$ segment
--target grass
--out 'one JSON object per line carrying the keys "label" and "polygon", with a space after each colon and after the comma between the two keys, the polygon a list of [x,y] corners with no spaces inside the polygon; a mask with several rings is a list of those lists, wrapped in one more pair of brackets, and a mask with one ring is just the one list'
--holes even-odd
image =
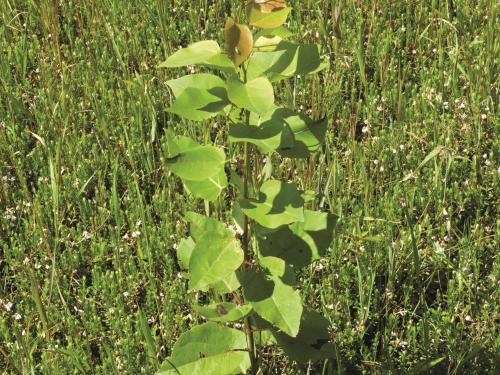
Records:
{"label": "grass", "polygon": [[[295,1],[290,27],[298,39],[322,44],[332,68],[321,76],[295,79],[291,92],[282,86],[276,97],[282,102],[289,101],[315,116],[326,113],[330,119],[327,145],[310,160],[298,163],[273,157],[274,175],[296,180],[301,187],[319,192],[318,206],[340,216],[337,232],[327,257],[301,275],[305,302],[329,318],[338,358],[308,369],[310,373],[428,373],[475,374],[498,373],[500,346],[497,329],[499,318],[499,144],[499,5],[496,1],[430,0],[416,2],[378,1],[303,1]],[[196,125],[164,113],[170,99],[165,82],[180,72],[156,70],[156,65],[179,47],[200,39],[222,39],[221,25],[239,1],[181,0],[102,1],[2,0],[0,6],[0,369],[3,373],[88,374],[152,373],[168,354],[177,336],[199,319],[189,308],[194,297],[186,292],[186,280],[180,276],[173,248],[187,230],[182,214],[188,210],[204,211],[203,203],[190,198],[161,162],[165,128],[223,145],[227,124],[219,119]],[[299,373],[306,370],[280,357],[269,358],[270,373]],[[227,217],[230,201],[223,199],[212,208],[219,217]]]}

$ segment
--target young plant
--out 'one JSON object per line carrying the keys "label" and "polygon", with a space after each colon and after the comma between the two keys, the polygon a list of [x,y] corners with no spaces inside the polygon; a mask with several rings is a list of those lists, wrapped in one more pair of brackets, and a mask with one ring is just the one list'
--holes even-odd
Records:
{"label": "young plant", "polygon": [[[255,31],[229,17],[224,28],[225,50],[212,40],[198,42],[176,52],[159,66],[170,68],[197,65],[212,69],[219,74],[200,73],[188,75],[167,82],[175,98],[169,112],[193,121],[202,121],[219,115],[227,118],[229,142],[242,144],[238,168],[231,168],[231,188],[237,197],[232,204],[232,216],[239,229],[239,234],[213,218],[192,212],[185,214],[190,226],[190,236],[180,242],[177,251],[180,266],[188,272],[190,290],[200,292],[209,303],[193,306],[194,311],[208,321],[181,335],[158,374],[229,374],[265,371],[260,355],[263,346],[277,346],[292,360],[300,363],[325,359],[332,356],[328,321],[312,309],[303,305],[297,286],[296,272],[320,258],[332,241],[335,215],[306,209],[305,204],[315,199],[313,192],[300,190],[296,184],[271,178],[272,166],[267,163],[262,174],[250,173],[256,168],[258,155],[276,153],[285,158],[306,158],[324,143],[327,119],[312,119],[299,112],[277,105],[272,84],[290,80],[292,76],[312,74],[328,66],[320,60],[320,46],[310,44],[300,45],[284,39],[293,34],[283,26],[291,9],[284,0],[251,0],[245,5],[249,23]],[[212,203],[229,184],[225,169],[228,163],[223,149],[212,145],[201,145],[186,136],[176,136],[167,130],[166,164],[170,171],[179,177],[188,193]]]}

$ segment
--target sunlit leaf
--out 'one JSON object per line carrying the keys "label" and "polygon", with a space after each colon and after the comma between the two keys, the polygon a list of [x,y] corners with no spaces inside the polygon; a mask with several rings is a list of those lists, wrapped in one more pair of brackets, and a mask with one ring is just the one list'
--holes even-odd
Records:
{"label": "sunlit leaf", "polygon": [[260,231],[259,239],[259,250],[262,255],[266,257],[272,256],[280,258],[297,268],[301,268],[308,265],[324,256],[333,239],[337,216],[328,213],[306,210],[304,210],[304,222],[297,222],[285,227],[283,227],[274,232]]}
{"label": "sunlit leaf", "polygon": [[298,75],[305,75],[317,72],[327,67],[329,65],[322,62],[320,54],[320,46],[313,44],[305,44],[299,45],[283,40],[276,45],[263,51],[256,51],[249,62],[247,73],[248,78],[252,79],[260,76],[265,75],[272,81],[276,81],[282,79]]}
{"label": "sunlit leaf", "polygon": [[258,315],[282,331],[291,336],[296,336],[299,331],[302,309],[301,298],[299,292],[295,290],[290,286],[283,283],[279,277],[275,277],[269,276],[262,271],[252,269],[248,269],[239,273],[239,278],[245,292],[246,301],[250,304]]}
{"label": "sunlit leaf", "polygon": [[[200,215],[193,213],[188,213],[187,218],[193,227],[190,232],[195,239],[195,245],[189,262],[190,288],[203,290],[215,283],[228,278],[242,263],[244,258],[240,243],[234,236],[233,232],[226,228],[222,229],[220,225],[216,220]],[[216,231],[211,230],[216,227]],[[204,232],[204,236],[199,234]]]}
{"label": "sunlit leaf", "polygon": [[283,39],[291,36],[294,35],[290,30],[283,26],[279,26],[279,27],[268,29],[263,29],[257,32],[253,38],[257,40],[262,37],[278,37]]}
{"label": "sunlit leaf", "polygon": [[236,290],[240,287],[240,283],[234,271],[233,273],[221,280],[210,285],[210,288],[214,289],[217,293],[223,294],[230,293]]}
{"label": "sunlit leaf", "polygon": [[275,121],[269,120],[258,126],[236,124],[229,127],[229,140],[236,143],[241,142],[248,142],[254,144],[260,148],[262,152],[267,153],[271,152],[279,148],[291,148],[294,144],[294,138],[284,122],[280,121]]}
{"label": "sunlit leaf", "polygon": [[272,85],[266,77],[260,77],[245,83],[241,81],[236,77],[232,77],[227,84],[227,90],[230,101],[239,107],[247,109],[258,114],[263,114],[267,113],[274,103],[274,91]]}
{"label": "sunlit leaf", "polygon": [[225,155],[223,149],[213,146],[203,146],[198,144],[189,138],[180,136],[174,137],[168,133],[167,136],[169,140],[169,154],[166,160],[166,165],[171,171],[183,180],[198,181],[203,181],[214,176],[219,174],[220,170],[224,168],[225,160]]}
{"label": "sunlit leaf", "polygon": [[173,347],[171,356],[163,363],[156,375],[189,375],[193,374],[216,375],[229,375],[239,373],[246,373],[250,366],[250,360],[247,348],[246,336],[242,331],[222,326],[216,323],[209,322],[202,325],[194,327],[189,331],[181,335]]}
{"label": "sunlit leaf", "polygon": [[199,73],[197,74],[191,74],[183,76],[179,78],[170,80],[165,83],[171,88],[171,89],[175,97],[179,96],[188,88],[194,88],[206,90],[209,90],[217,88],[221,88],[225,89],[226,85],[223,79],[215,75],[206,73]]}
{"label": "sunlit leaf", "polygon": [[277,149],[280,154],[287,157],[298,158],[305,158],[309,156],[311,152],[319,150],[324,142],[328,122],[326,118],[315,121],[302,113],[283,108],[277,108],[269,117],[269,121],[281,122],[286,124],[290,133],[290,137],[294,140],[292,145],[289,143]]}
{"label": "sunlit leaf", "polygon": [[203,41],[197,42],[179,50],[167,58],[167,60],[159,65],[160,68],[167,68],[180,67],[189,65],[193,65],[205,62],[209,59],[221,53],[221,50],[218,43],[212,40]]}
{"label": "sunlit leaf", "polygon": [[183,269],[187,270],[189,266],[189,262],[191,257],[192,252],[195,246],[195,244],[192,238],[190,237],[182,239],[178,245],[177,252],[177,257],[180,265]]}
{"label": "sunlit leaf", "polygon": [[233,62],[226,53],[220,53],[208,59],[199,65],[207,66],[205,67],[216,69],[228,73],[235,73],[235,66]]}
{"label": "sunlit leaf", "polygon": [[183,180],[185,186],[188,191],[196,197],[204,199],[210,201],[215,201],[220,194],[223,189],[227,187],[228,183],[227,177],[225,172],[223,168],[221,168],[219,173],[205,180],[199,181],[195,181]]}
{"label": "sunlit leaf", "polygon": [[283,0],[250,0],[247,4],[246,10],[250,25],[266,29],[278,27],[285,23],[291,8],[287,6],[287,2]]}
{"label": "sunlit leaf", "polygon": [[177,79],[167,81],[167,84],[172,90],[176,99],[168,111],[176,114],[182,117],[195,121],[200,121],[215,116],[226,108],[230,103],[227,94],[226,84],[222,79],[214,75],[201,73],[203,74],[199,74],[187,75]]}
{"label": "sunlit leaf", "polygon": [[240,206],[243,212],[248,216],[264,227],[269,228],[275,228],[298,221],[303,221],[304,217],[303,200],[294,183],[287,183],[276,180],[269,180],[264,183],[260,190],[258,199],[244,199],[240,200]]}
{"label": "sunlit leaf", "polygon": [[288,264],[282,259],[275,257],[269,256],[259,258],[259,262],[260,266],[267,270],[273,277],[277,277],[281,279],[285,284],[294,286],[296,283],[296,279],[294,271],[289,264]]}
{"label": "sunlit leaf", "polygon": [[220,302],[222,303],[217,303],[206,306],[194,306],[194,310],[208,320],[213,321],[226,322],[230,322],[237,321],[242,319],[246,316],[252,311],[252,307],[249,305],[239,305],[234,303],[224,302]]}

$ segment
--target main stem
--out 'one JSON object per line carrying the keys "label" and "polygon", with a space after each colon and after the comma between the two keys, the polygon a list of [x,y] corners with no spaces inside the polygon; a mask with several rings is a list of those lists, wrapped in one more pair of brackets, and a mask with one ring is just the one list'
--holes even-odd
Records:
{"label": "main stem", "polygon": [[[254,335],[251,323],[249,316],[245,316],[244,321],[245,331],[247,339],[249,353],[251,365],[251,374],[256,375],[258,370],[258,364],[256,355]],[[250,225],[248,216],[244,214],[243,232],[242,245],[244,253],[244,260],[245,262],[244,267],[246,267],[252,259],[250,248]],[[248,142],[244,142],[243,169],[243,199],[249,199],[248,187],[250,156],[251,156]],[[245,125],[250,127],[250,112],[245,109]],[[247,72],[245,66],[242,66],[243,80],[246,84],[247,81]],[[243,288],[242,292],[243,296],[243,300],[245,300],[245,292]]]}
{"label": "main stem", "polygon": [[[247,315],[244,319],[245,331],[247,338],[251,364],[251,372],[253,375],[257,374],[258,367],[255,349],[255,344],[253,331],[250,319]],[[250,246],[250,241],[249,218],[244,214],[243,233],[243,247],[245,264],[247,264],[251,261]],[[250,157],[248,143],[244,142],[243,188],[243,195],[244,199],[248,199],[248,184],[249,172],[248,174]],[[246,125],[249,125],[249,113],[247,110],[246,117]],[[244,290],[243,292],[243,299],[244,297]]]}

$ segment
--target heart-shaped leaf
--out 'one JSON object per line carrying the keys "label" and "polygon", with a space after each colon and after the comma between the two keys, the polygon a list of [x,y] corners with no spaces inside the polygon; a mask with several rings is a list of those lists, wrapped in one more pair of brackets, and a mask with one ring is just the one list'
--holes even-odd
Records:
{"label": "heart-shaped leaf", "polygon": [[187,212],[185,216],[187,220],[190,224],[189,230],[191,235],[195,242],[202,241],[208,236],[212,234],[219,237],[233,237],[232,232],[227,229],[226,225],[222,222],[194,212]]}
{"label": "heart-shaped leaf", "polygon": [[167,84],[172,90],[176,99],[172,106],[167,111],[174,113],[182,117],[195,121],[200,121],[215,116],[224,110],[230,103],[227,96],[226,84],[222,79],[214,75],[202,73],[184,76],[178,79],[167,81]]}
{"label": "heart-shaped leaf", "polygon": [[156,375],[187,375],[193,374],[216,375],[229,375],[237,373],[246,373],[250,366],[250,361],[245,334],[241,331],[222,326],[216,323],[210,322],[195,327],[180,336],[173,348],[171,356],[163,363]]}
{"label": "heart-shaped leaf", "polygon": [[249,305],[238,305],[234,303],[222,302],[224,303],[218,303],[206,306],[194,306],[194,310],[208,320],[213,321],[226,322],[230,322],[237,321],[242,319],[246,316],[252,311],[252,307]]}
{"label": "heart-shaped leaf", "polygon": [[168,131],[167,136],[169,148],[166,163],[167,167],[175,174],[183,180],[198,181],[204,181],[220,173],[221,169],[223,170],[225,162],[225,155],[222,149],[212,146],[203,146],[198,144],[189,138],[181,136],[175,137]]}
{"label": "heart-shaped leaf", "polygon": [[310,361],[317,361],[322,359],[331,358],[334,356],[333,346],[330,342],[331,338],[328,331],[330,324],[327,320],[314,310],[305,308],[303,312],[299,331],[296,337],[292,337],[282,332],[272,331],[275,338],[278,344],[285,352],[289,358],[300,363],[304,363]]}
{"label": "heart-shaped leaf", "polygon": [[204,199],[210,201],[215,201],[220,194],[223,189],[227,187],[228,183],[227,177],[225,172],[222,167],[219,173],[205,180],[201,181],[195,181],[183,180],[185,186],[188,191],[196,197]]}
{"label": "heart-shaped leaf", "polygon": [[293,35],[295,35],[289,30],[284,26],[280,26],[275,28],[269,29],[263,29],[256,33],[254,39],[258,40],[259,38],[264,37],[274,37],[287,38]]}
{"label": "heart-shaped leaf", "polygon": [[183,76],[179,78],[170,80],[165,83],[171,88],[173,93],[175,97],[179,97],[186,89],[191,88],[195,88],[208,91],[219,88],[226,89],[226,85],[223,79],[215,75],[206,73],[200,73],[196,74],[192,74]]}
{"label": "heart-shaped leaf", "polygon": [[281,279],[285,284],[292,286],[296,284],[296,277],[294,271],[291,266],[282,259],[275,257],[269,256],[259,258],[259,262],[260,266],[267,270],[273,277],[277,277]]}
{"label": "heart-shaped leaf", "polygon": [[236,290],[240,287],[240,284],[235,272],[233,272],[227,277],[211,285],[210,287],[214,289],[217,293],[221,294],[225,294],[230,293]]}
{"label": "heart-shaped leaf", "polygon": [[245,25],[238,24],[230,17],[226,22],[224,30],[225,43],[225,47],[229,57],[233,61],[236,66],[239,66],[249,58],[253,48],[253,36],[249,28]]}
{"label": "heart-shaped leaf", "polygon": [[304,220],[303,199],[295,184],[291,183],[286,183],[276,180],[268,180],[261,187],[258,199],[244,199],[240,200],[240,206],[243,212],[248,216],[264,227],[273,229],[291,223]]}
{"label": "heart-shaped leaf", "polygon": [[283,0],[250,0],[247,4],[246,10],[250,25],[266,29],[278,27],[285,23],[291,8],[287,6],[287,2]]}
{"label": "heart-shaped leaf", "polygon": [[282,131],[282,138],[288,141],[283,143],[276,149],[282,156],[297,158],[305,158],[309,156],[311,152],[318,151],[324,142],[327,125],[327,118],[316,121],[301,113],[293,111],[289,109],[282,108],[278,108],[264,117],[264,121],[280,123],[287,128]]}
{"label": "heart-shaped leaf", "polygon": [[258,126],[251,126],[240,124],[236,124],[229,127],[229,140],[236,143],[241,142],[248,142],[254,144],[260,148],[262,152],[267,153],[271,152],[279,148],[292,148],[295,142],[293,136],[284,122],[280,121],[274,121],[270,120],[265,122]]}
{"label": "heart-shaped leaf", "polygon": [[247,72],[248,79],[253,79],[260,76],[265,75],[274,82],[289,77],[299,75],[305,75],[317,72],[329,66],[322,62],[320,55],[320,46],[313,44],[299,45],[283,40],[272,48],[264,49],[264,51],[256,51],[249,62]]}
{"label": "heart-shaped leaf", "polygon": [[297,222],[285,227],[279,228],[276,232],[261,231],[258,238],[259,244],[259,252],[266,257],[277,257],[298,268],[304,267],[321,258],[333,240],[334,231],[337,219],[335,215],[327,213],[307,210],[304,210],[304,222]]}
{"label": "heart-shaped leaf", "polygon": [[180,67],[189,65],[193,65],[205,62],[209,59],[221,53],[220,45],[216,41],[210,40],[197,42],[179,50],[172,55],[164,62],[159,65],[160,68],[167,68]]}
{"label": "heart-shaped leaf", "polygon": [[244,289],[246,301],[250,304],[258,315],[279,329],[292,337],[296,336],[299,331],[302,309],[300,294],[290,286],[283,283],[279,277],[272,277],[259,270],[248,269],[239,273],[240,282]]}
{"label": "heart-shaped leaf", "polygon": [[274,90],[269,80],[265,77],[260,77],[251,81],[244,83],[234,76],[227,82],[227,90],[230,101],[240,108],[244,108],[261,115],[266,114],[274,104]]}
{"label": "heart-shaped leaf", "polygon": [[226,53],[220,53],[208,59],[204,62],[199,65],[201,65],[228,73],[235,73],[235,66],[233,62]]}
{"label": "heart-shaped leaf", "polygon": [[[190,288],[202,290],[229,277],[242,264],[244,256],[239,242],[231,231],[225,228],[221,228],[222,223],[217,222],[216,220],[193,213],[189,213],[187,217],[193,227],[190,232],[195,239],[195,246],[192,252],[189,264],[190,284]],[[215,232],[212,228],[216,228]]]}

